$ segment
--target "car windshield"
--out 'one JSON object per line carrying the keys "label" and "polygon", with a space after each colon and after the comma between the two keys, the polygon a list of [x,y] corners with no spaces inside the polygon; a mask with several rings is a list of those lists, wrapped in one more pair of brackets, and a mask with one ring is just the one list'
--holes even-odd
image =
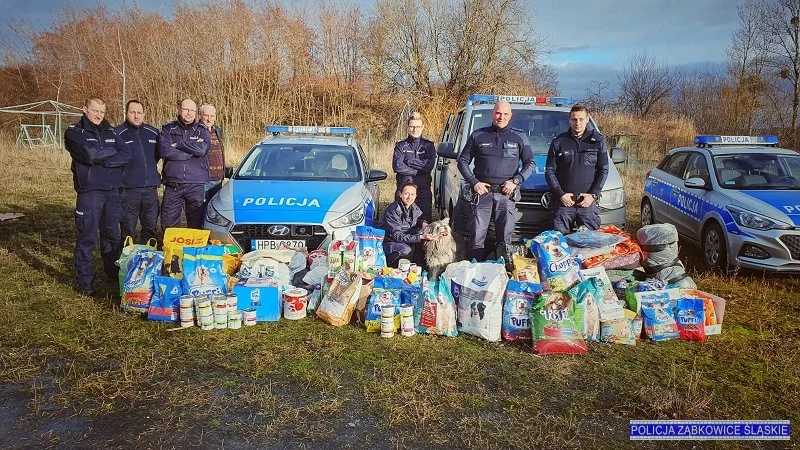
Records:
{"label": "car windshield", "polygon": [[[523,131],[527,136],[535,154],[547,154],[550,143],[554,137],[569,129],[569,112],[552,110],[530,110],[520,109],[512,110],[513,113],[510,126]],[[474,110],[469,130],[469,134],[479,128],[490,126],[492,122],[492,110]],[[587,125],[587,130],[593,130],[594,126],[591,119]]]}
{"label": "car windshield", "polygon": [[328,145],[317,145],[309,143],[299,143],[295,144],[262,144],[254,148],[240,166],[234,178],[239,179],[316,181],[359,181],[361,177],[361,170],[352,147]]}
{"label": "car windshield", "polygon": [[758,153],[741,153],[739,154],[718,155],[713,157],[714,170],[720,186],[726,189],[746,190],[763,189],[773,189],[800,190],[800,155],[793,155]]}

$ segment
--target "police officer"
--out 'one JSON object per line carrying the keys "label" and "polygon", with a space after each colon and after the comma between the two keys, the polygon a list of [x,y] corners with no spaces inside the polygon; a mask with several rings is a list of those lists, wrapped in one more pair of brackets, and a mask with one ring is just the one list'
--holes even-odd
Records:
{"label": "police officer", "polygon": [[141,239],[135,241],[143,244],[152,238],[159,239],[157,224],[159,208],[158,187],[161,183],[160,176],[156,167],[159,160],[158,149],[159,131],[152,126],[144,122],[145,115],[142,102],[136,100],[129,100],[126,105],[126,120],[115,128],[118,135],[131,150],[131,160],[125,167],[122,174],[122,186],[120,193],[122,208],[121,235],[123,239],[128,236],[135,237],[137,222],[141,222]]}
{"label": "police officer", "polygon": [[553,219],[553,228],[564,234],[570,233],[577,219],[577,225],[584,225],[593,231],[600,227],[600,220],[597,202],[608,174],[608,155],[604,137],[595,130],[587,130],[588,110],[584,105],[576,104],[571,109],[569,118],[570,129],[554,138],[550,146],[546,162],[546,179],[549,186],[555,208]]}
{"label": "police officer", "polygon": [[[470,185],[474,191],[473,212],[469,224],[471,234],[468,245],[467,259],[484,260],[484,245],[490,218],[494,223],[498,256],[504,256],[508,265],[510,253],[508,246],[511,241],[514,229],[516,209],[515,201],[519,199],[519,185],[533,173],[535,166],[533,151],[526,136],[521,131],[508,127],[513,113],[508,101],[500,101],[493,107],[493,125],[473,131],[457,159],[458,168],[464,178]],[[469,165],[474,159],[474,172]]]}
{"label": "police officer", "polygon": [[100,236],[100,249],[105,273],[110,279],[117,280],[118,268],[115,263],[119,255],[121,207],[119,192],[122,180],[122,168],[131,158],[130,150],[119,137],[105,117],[106,107],[103,100],[97,97],[91,97],[85,101],[82,118],[77,122],[69,126],[65,133],[65,146],[72,159],[71,167],[74,188],[77,194],[75,213],[77,236],[74,252],[74,260],[76,271],[76,290],[81,294],[94,295],[94,285],[93,250],[98,240],[98,229]]}
{"label": "police officer", "polygon": [[415,247],[424,240],[434,240],[437,236],[420,232],[426,224],[422,217],[422,210],[414,203],[417,196],[417,186],[411,183],[407,183],[398,190],[398,199],[385,209],[379,227],[387,232],[384,241],[384,250],[387,260],[387,266],[396,267],[399,260],[405,258],[413,260],[416,256]]}
{"label": "police officer", "polygon": [[164,124],[161,131],[159,145],[160,156],[164,159],[162,174],[162,180],[165,187],[162,202],[161,224],[163,228],[177,227],[181,225],[182,213],[184,209],[188,228],[202,228],[205,200],[205,184],[209,179],[209,166],[207,156],[210,146],[211,137],[206,126],[196,120],[197,114],[197,104],[190,99],[185,99],[180,103],[177,120]]}
{"label": "police officer", "polygon": [[398,193],[406,183],[412,183],[418,186],[418,190],[416,203],[422,211],[422,218],[428,222],[432,222],[432,193],[431,189],[432,179],[431,173],[436,161],[436,153],[433,142],[421,137],[423,130],[423,118],[419,112],[413,112],[407,122],[408,135],[406,139],[397,142],[394,149],[392,166],[396,176]]}

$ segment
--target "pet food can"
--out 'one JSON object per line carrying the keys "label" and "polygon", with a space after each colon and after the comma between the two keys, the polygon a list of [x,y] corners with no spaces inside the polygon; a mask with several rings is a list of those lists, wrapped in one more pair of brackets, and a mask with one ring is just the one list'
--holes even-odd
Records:
{"label": "pet food can", "polygon": [[194,296],[190,295],[182,295],[179,299],[181,309],[182,308],[193,308],[194,306]]}
{"label": "pet food can", "polygon": [[405,273],[408,273],[411,267],[411,262],[407,259],[400,259],[398,263],[398,268]]}
{"label": "pet food can", "polygon": [[390,338],[394,336],[395,330],[395,310],[396,308],[394,304],[382,304],[381,307],[381,317],[380,321],[381,327],[381,337]]}
{"label": "pet food can", "polygon": [[298,320],[306,317],[308,298],[308,293],[306,289],[300,288],[287,289],[283,294],[284,300],[284,318],[291,320]]}
{"label": "pet food can", "polygon": [[209,324],[201,324],[201,329],[204,331],[214,330],[215,326],[213,322]]}
{"label": "pet food can", "polygon": [[190,306],[189,307],[185,307],[181,306],[179,312],[180,310],[180,318],[183,319],[194,319],[194,308]]}
{"label": "pet food can", "polygon": [[249,308],[242,311],[243,317],[243,326],[252,326],[256,325],[256,310],[253,308]]}
{"label": "pet food can", "polygon": [[238,306],[238,296],[232,293],[227,295],[227,302],[228,310],[231,311],[236,311]]}
{"label": "pet food can", "polygon": [[198,317],[198,321],[201,327],[208,326],[214,327],[214,319],[213,312],[209,311],[208,310],[208,314],[200,314]]}
{"label": "pet food can", "polygon": [[409,304],[404,304],[400,306],[401,326],[401,334],[404,336],[413,336],[415,331],[414,328],[413,305]]}
{"label": "pet food can", "polygon": [[228,311],[228,328],[233,329],[240,329],[242,325],[242,319],[243,315],[241,311]]}

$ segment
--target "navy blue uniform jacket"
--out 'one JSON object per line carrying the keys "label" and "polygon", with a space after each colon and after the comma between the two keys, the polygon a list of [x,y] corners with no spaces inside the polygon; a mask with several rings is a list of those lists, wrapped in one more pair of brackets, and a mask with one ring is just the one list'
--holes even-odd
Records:
{"label": "navy blue uniform jacket", "polygon": [[125,121],[114,128],[118,135],[131,150],[131,160],[125,167],[122,174],[122,187],[127,188],[157,187],[162,183],[156,166],[160,158],[158,152],[158,144],[159,132],[152,126],[144,123],[137,127]]}
{"label": "navy blue uniform jacket", "polygon": [[407,182],[412,182],[422,187],[430,187],[432,180],[431,174],[436,162],[436,153],[433,142],[427,139],[422,138],[416,139],[409,137],[396,143],[394,149],[392,164],[393,169],[397,176],[397,185],[400,187]]}
{"label": "navy blue uniform jacket", "polygon": [[79,121],[69,126],[65,133],[65,147],[72,157],[71,170],[73,174],[73,182],[75,191],[79,193],[95,190],[111,190],[121,188],[122,178],[122,167],[130,161],[131,157],[130,150],[118,136],[108,121],[104,119],[97,127],[87,119],[85,114]]}
{"label": "navy blue uniform jacket", "polygon": [[416,244],[421,242],[420,236],[421,226],[420,220],[422,215],[421,209],[414,203],[407,209],[400,201],[396,201],[387,207],[383,214],[379,227],[386,231],[387,241],[397,242],[409,244]]}
{"label": "navy blue uniform jacket", "polygon": [[[159,152],[164,161],[161,180],[165,183],[171,183],[203,184],[210,180],[208,160],[206,156],[210,148],[211,138],[207,127],[198,121],[188,124],[183,124],[179,119],[165,124],[162,128],[159,140]],[[177,145],[172,147],[173,142]]]}
{"label": "navy blue uniform jacket", "polygon": [[[528,139],[521,131],[508,127],[501,129],[493,125],[473,131],[457,159],[458,168],[464,179],[473,187],[479,182],[484,182],[493,185],[501,185],[506,181],[513,178],[520,184],[532,174],[535,168],[534,155]],[[474,171],[469,165],[474,158]],[[520,159],[523,165],[520,168]]]}
{"label": "navy blue uniform jacket", "polygon": [[604,137],[595,130],[584,132],[583,136],[579,139],[573,136],[570,129],[554,138],[550,146],[546,162],[546,179],[551,192],[559,199],[566,193],[580,194],[587,193],[599,196],[608,175],[608,154]]}

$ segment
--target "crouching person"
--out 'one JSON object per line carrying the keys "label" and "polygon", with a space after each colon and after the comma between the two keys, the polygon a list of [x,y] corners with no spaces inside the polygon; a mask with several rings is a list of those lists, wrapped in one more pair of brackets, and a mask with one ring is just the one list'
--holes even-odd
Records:
{"label": "crouching person", "polygon": [[415,203],[417,195],[417,185],[408,182],[402,186],[398,194],[398,199],[385,209],[379,227],[386,231],[384,243],[384,250],[387,260],[387,266],[396,267],[400,259],[418,260],[421,255],[415,251],[418,244],[425,240],[433,240],[436,236],[426,233],[422,233],[422,229],[426,224],[422,219],[423,212]]}

